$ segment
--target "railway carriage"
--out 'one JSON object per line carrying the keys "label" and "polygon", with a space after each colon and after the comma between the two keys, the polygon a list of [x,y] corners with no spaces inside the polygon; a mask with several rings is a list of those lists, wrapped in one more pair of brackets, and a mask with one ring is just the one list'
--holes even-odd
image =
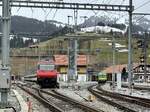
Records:
{"label": "railway carriage", "polygon": [[105,83],[107,80],[107,74],[103,72],[99,72],[98,75],[98,83]]}

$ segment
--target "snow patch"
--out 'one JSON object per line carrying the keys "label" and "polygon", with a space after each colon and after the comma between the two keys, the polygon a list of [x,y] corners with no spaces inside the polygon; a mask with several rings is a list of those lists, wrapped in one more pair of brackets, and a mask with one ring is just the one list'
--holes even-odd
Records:
{"label": "snow patch", "polygon": [[[123,45],[122,45],[118,43],[115,43],[115,47],[118,48],[123,48],[127,46]],[[112,43],[108,43],[109,46],[112,46]]]}
{"label": "snow patch", "polygon": [[98,32],[99,31],[107,33],[111,32],[111,31],[120,33],[124,34],[126,31],[127,30],[122,30],[108,26],[93,26],[91,27],[81,28],[81,31],[84,32],[94,32],[94,31]]}

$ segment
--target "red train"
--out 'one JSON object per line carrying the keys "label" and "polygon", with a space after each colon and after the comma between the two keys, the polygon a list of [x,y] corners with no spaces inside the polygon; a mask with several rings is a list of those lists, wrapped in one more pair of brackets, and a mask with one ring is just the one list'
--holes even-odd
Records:
{"label": "red train", "polygon": [[59,88],[59,85],[57,81],[58,72],[57,72],[55,64],[53,60],[42,60],[38,62],[38,67],[36,72],[37,78],[37,83],[42,87],[55,87]]}

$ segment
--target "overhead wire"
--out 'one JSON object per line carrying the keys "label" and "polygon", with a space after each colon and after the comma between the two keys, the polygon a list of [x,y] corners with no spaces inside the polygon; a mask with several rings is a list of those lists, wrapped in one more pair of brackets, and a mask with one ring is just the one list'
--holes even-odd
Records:
{"label": "overhead wire", "polygon": [[47,18],[51,12],[52,11],[52,7],[46,15],[45,18],[46,20]]}
{"label": "overhead wire", "polygon": [[136,8],[134,9],[136,10],[143,7],[144,6],[150,3],[150,0],[142,4]]}
{"label": "overhead wire", "polygon": [[[135,12],[138,8],[139,9],[150,3],[150,0],[148,1],[147,1],[140,5],[136,8],[134,10]],[[125,14],[123,15],[119,18],[117,19],[119,20],[124,17],[128,15],[129,14]]]}
{"label": "overhead wire", "polygon": [[145,17],[145,16],[144,14],[143,16],[136,20],[136,22],[141,22],[139,21]]}
{"label": "overhead wire", "polygon": [[53,21],[55,17],[58,10],[59,9],[56,9],[53,15],[52,19]]}

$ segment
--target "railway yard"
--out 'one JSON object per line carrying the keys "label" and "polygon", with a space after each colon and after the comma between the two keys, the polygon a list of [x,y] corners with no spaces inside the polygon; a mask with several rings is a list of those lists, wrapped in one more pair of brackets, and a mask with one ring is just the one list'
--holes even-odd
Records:
{"label": "railway yard", "polygon": [[[27,108],[28,111],[28,109],[33,112],[125,112],[149,112],[150,110],[150,99],[149,97],[150,93],[147,87],[146,91],[145,88],[140,87],[140,90],[134,89],[132,90],[134,91],[132,95],[127,94],[126,88],[121,88],[123,89],[118,91],[125,91],[126,89],[126,92],[122,93],[117,91],[112,91],[109,85],[109,83],[103,84],[99,84],[98,86],[97,82],[88,82],[84,84],[82,84],[82,87],[78,88],[74,88],[67,86],[62,83],[62,86],[58,89],[51,88],[47,88],[41,89],[38,84],[28,83],[19,82],[13,85],[13,90],[17,91],[21,96],[24,100],[25,103],[21,108],[22,104],[18,109],[18,105],[14,105],[16,112],[21,111],[21,109]],[[138,97],[133,95],[136,93],[139,94]],[[146,94],[146,98],[144,94]],[[16,95],[12,95],[13,97]]]}
{"label": "railway yard", "polygon": [[0,15],[1,19],[0,24],[0,50],[0,112],[150,112],[150,46],[150,13],[147,13],[149,9],[150,0],[139,1],[133,0],[0,0]]}

